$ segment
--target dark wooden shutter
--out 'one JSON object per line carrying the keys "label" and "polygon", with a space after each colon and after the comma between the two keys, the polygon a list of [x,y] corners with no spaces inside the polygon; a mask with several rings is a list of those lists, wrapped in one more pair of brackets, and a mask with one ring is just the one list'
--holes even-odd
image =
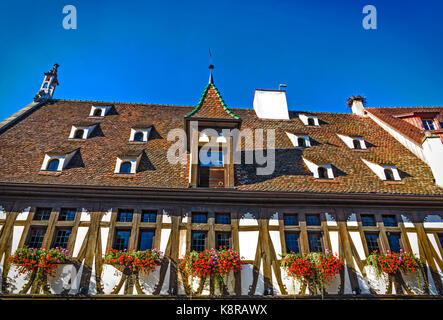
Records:
{"label": "dark wooden shutter", "polygon": [[204,167],[199,167],[199,187],[221,188],[225,187],[224,179],[225,173],[224,174],[225,169],[222,167],[208,167],[202,166]]}

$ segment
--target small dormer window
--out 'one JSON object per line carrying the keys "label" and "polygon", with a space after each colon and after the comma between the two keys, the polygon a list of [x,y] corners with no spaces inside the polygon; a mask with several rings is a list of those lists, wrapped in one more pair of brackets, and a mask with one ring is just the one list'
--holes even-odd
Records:
{"label": "small dormer window", "polygon": [[127,161],[123,162],[122,162],[120,166],[120,173],[126,174],[131,173],[131,162]]}
{"label": "small dormer window", "polygon": [[147,142],[151,128],[152,127],[147,126],[146,127],[140,128],[141,127],[131,128],[131,129],[129,141],[132,142]]}
{"label": "small dormer window", "polygon": [[435,130],[434,122],[433,119],[424,119],[423,118],[422,123],[424,130]]}
{"label": "small dormer window", "polygon": [[392,170],[393,169],[387,168],[385,170],[384,168],[385,180],[388,181],[394,181],[394,176]]}
{"label": "small dormer window", "polygon": [[84,130],[82,129],[78,129],[75,131],[74,138],[75,139],[83,139],[84,134]]}
{"label": "small dormer window", "polygon": [[107,114],[111,107],[112,106],[92,106],[90,112],[89,117],[103,117]]}
{"label": "small dormer window", "polygon": [[309,126],[319,126],[319,121],[317,116],[307,115],[303,114],[299,114],[299,118],[303,123],[304,125]]}
{"label": "small dormer window", "polygon": [[327,173],[327,169],[323,167],[319,167],[318,170],[318,178],[321,179],[327,179],[328,177]]}
{"label": "small dormer window", "polygon": [[367,150],[367,149],[365,141],[363,137],[352,136],[348,136],[340,134],[337,134],[337,135],[350,149],[359,150]]}
{"label": "small dormer window", "polygon": [[297,143],[299,147],[306,147],[306,141],[303,137],[299,137],[297,140]]}
{"label": "small dormer window", "polygon": [[134,141],[137,142],[142,142],[143,140],[143,132],[136,132],[134,136]]}
{"label": "small dormer window", "polygon": [[355,139],[353,139],[353,145],[354,149],[361,149],[361,145],[359,140]]}
{"label": "small dormer window", "polygon": [[114,172],[116,174],[136,174],[139,163],[143,152],[127,152],[127,153],[117,157]]}
{"label": "small dormer window", "polygon": [[58,159],[53,159],[48,162],[47,169],[45,170],[52,171],[58,171],[59,166],[60,162],[60,160]]}
{"label": "small dormer window", "polygon": [[301,134],[294,134],[287,132],[286,131],[287,136],[288,136],[292,143],[295,147],[303,148],[307,148],[311,147],[311,144],[309,136]]}

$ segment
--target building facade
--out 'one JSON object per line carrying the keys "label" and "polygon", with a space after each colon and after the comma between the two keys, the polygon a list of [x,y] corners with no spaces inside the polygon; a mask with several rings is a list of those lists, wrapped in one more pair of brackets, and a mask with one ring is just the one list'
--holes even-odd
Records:
{"label": "building facade", "polygon": [[[443,107],[397,108],[364,108],[364,98],[355,95],[347,101],[353,112],[348,114],[288,111],[285,90],[255,90],[252,109],[228,108],[215,85],[212,74],[197,106],[183,106],[62,100],[53,98],[54,89],[58,85],[56,64],[45,76],[42,86],[33,102],[0,124],[0,260],[1,294],[6,297],[31,294],[130,297],[134,295],[187,295],[191,286],[196,295],[260,296],[269,294],[281,296],[308,295],[309,290],[290,278],[281,266],[282,255],[291,251],[301,253],[332,251],[344,262],[344,267],[326,289],[326,296],[441,296],[443,292],[443,154],[442,135]],[[229,275],[226,292],[220,292],[211,281],[199,286],[198,280],[187,284],[178,267],[178,261],[189,250],[199,251],[224,245],[237,250],[246,262],[240,271]],[[64,247],[72,253],[72,260],[58,266],[56,275],[43,287],[33,286],[32,279],[16,271],[8,259],[18,248],[25,247]],[[394,277],[378,277],[364,261],[373,250],[403,250],[414,253],[423,262],[428,285],[424,288],[418,285],[414,275],[404,274]],[[164,259],[151,274],[126,274],[103,262],[107,248],[133,250],[158,249],[164,253]]]}

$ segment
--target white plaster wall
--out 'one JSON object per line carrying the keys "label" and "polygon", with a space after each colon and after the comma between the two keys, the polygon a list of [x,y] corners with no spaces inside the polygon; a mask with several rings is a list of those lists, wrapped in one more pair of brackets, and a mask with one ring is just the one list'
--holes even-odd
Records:
{"label": "white plaster wall", "polygon": [[257,220],[254,216],[254,215],[250,213],[245,213],[241,218],[239,222],[239,226],[257,226],[258,224]]}
{"label": "white plaster wall", "polygon": [[318,169],[320,166],[325,168],[327,171],[328,178],[334,178],[334,176],[331,164],[322,164],[318,165],[308,160],[303,157],[303,159],[308,168],[312,173],[315,178],[319,178],[318,171]]}
{"label": "white plaster wall", "polygon": [[433,248],[437,253],[440,259],[442,259],[442,258],[437,242],[435,235],[431,233],[427,233],[427,236],[431,243],[433,247]]}
{"label": "white plaster wall", "polygon": [[354,213],[352,213],[349,217],[347,221],[347,226],[358,226],[357,217],[356,219],[356,214]]}
{"label": "white plaster wall", "polygon": [[308,125],[308,119],[311,118],[314,120],[314,124],[315,126],[319,126],[319,122],[317,116],[308,116],[304,114],[299,114],[299,118],[303,123],[304,125]]}
{"label": "white plaster wall", "polygon": [[180,230],[179,237],[179,258],[182,258],[186,253],[186,235],[187,231],[185,230]]}
{"label": "white plaster wall", "polygon": [[281,248],[280,232],[278,231],[269,231],[271,241],[276,253],[277,259],[280,259],[282,253]]}
{"label": "white plaster wall", "polygon": [[[122,273],[118,270],[112,266],[108,264],[104,264],[103,266],[102,279],[103,290],[105,294],[110,294],[114,289],[117,284],[118,284],[122,277]],[[124,283],[122,287],[124,290]]]}
{"label": "white plaster wall", "polygon": [[106,253],[107,249],[107,244],[109,233],[109,227],[102,227],[100,228],[101,244],[102,245],[101,252],[103,256]]}
{"label": "white plaster wall", "polygon": [[50,288],[51,293],[56,294],[60,294],[64,288],[67,290],[71,288],[71,283],[73,283],[77,274],[75,267],[71,264],[61,264],[57,266],[55,278],[48,277],[48,281]]}
{"label": "white plaster wall", "polygon": [[88,231],[88,227],[78,227],[77,234],[74,246],[73,255],[73,257],[77,257],[78,254]]}
{"label": "white plaster wall", "polygon": [[253,280],[253,265],[251,264],[245,264],[242,266],[241,273],[241,294],[244,295],[248,295],[249,290],[249,286],[252,284]]}
{"label": "white plaster wall", "polygon": [[290,276],[288,274],[285,269],[281,267],[280,270],[281,270],[282,280],[288,294],[290,295],[303,294],[300,292],[301,288],[301,283],[297,280]]}
{"label": "white plaster wall", "polygon": [[18,214],[16,220],[19,221],[26,221],[28,217],[30,211],[30,207],[26,208],[22,211],[22,212]]}
{"label": "white plaster wall", "polygon": [[385,294],[387,290],[388,282],[388,277],[384,274],[382,273],[378,278],[375,271],[375,270],[376,269],[371,266],[365,266],[365,271],[367,276],[366,279],[371,288],[374,289],[377,294]]}
{"label": "white plaster wall", "polygon": [[428,137],[428,134],[426,134],[426,140],[423,141],[422,148],[426,161],[430,167],[432,171],[433,175],[435,179],[435,182],[438,186],[443,187],[443,167],[442,163],[443,155],[443,145],[441,140],[438,135],[432,135]]}
{"label": "white plaster wall", "polygon": [[117,157],[116,162],[114,173],[119,173],[120,171],[121,164],[124,162],[130,162],[131,164],[131,166],[130,173],[134,174],[136,173],[137,163],[137,159],[131,158],[121,158]]}
{"label": "white plaster wall", "polygon": [[351,239],[358,253],[361,260],[366,259],[366,256],[364,250],[363,244],[361,240],[360,233],[358,232],[353,231],[349,232]]}
{"label": "white plaster wall", "polygon": [[335,253],[340,254],[339,249],[339,240],[338,231],[329,231],[329,235],[332,249],[333,253]]}
{"label": "white plaster wall", "polygon": [[0,219],[6,219],[6,212],[5,212],[3,207],[1,205],[0,208]]}
{"label": "white plaster wall", "polygon": [[143,142],[147,142],[148,140],[149,135],[151,128],[145,129],[135,129],[131,128],[129,141],[134,141],[134,137],[136,133],[141,132],[143,135]]}
{"label": "white plaster wall", "polygon": [[82,208],[80,220],[82,222],[86,222],[90,221],[90,215],[86,209],[84,208]]}
{"label": "white plaster wall", "polygon": [[[171,217],[170,217],[169,213],[164,210],[163,209],[163,214],[161,216],[162,222],[165,223],[172,223]],[[182,222],[184,222],[183,220]]]}
{"label": "white plaster wall", "polygon": [[400,181],[401,179],[397,168],[392,166],[383,166],[373,163],[362,158],[361,158],[364,163],[382,180],[386,180],[386,175],[385,177],[384,169],[391,169],[393,174],[393,176],[395,181]]}
{"label": "white plaster wall", "polygon": [[328,226],[337,226],[337,223],[334,216],[332,214],[326,213],[325,214],[327,225]]}
{"label": "white plaster wall", "polygon": [[420,257],[419,250],[418,240],[417,233],[413,233],[407,232],[407,237],[408,237],[412,252],[418,257]]}
{"label": "white plaster wall", "polygon": [[139,273],[140,284],[143,290],[146,294],[152,294],[155,289],[155,287],[159,281],[160,273],[160,265],[159,265],[154,268],[156,269],[149,273]]}
{"label": "white plaster wall", "polygon": [[12,240],[11,253],[13,254],[16,250],[18,246],[23,233],[24,227],[25,226],[14,226],[13,229],[13,235]]}
{"label": "white plaster wall", "polygon": [[101,221],[104,222],[110,222],[112,214],[112,209],[109,209],[102,217]]}
{"label": "white plaster wall", "polygon": [[11,266],[11,267],[8,273],[7,278],[6,280],[9,285],[7,289],[8,292],[11,293],[15,294],[19,293],[29,280],[29,274],[19,274],[19,273],[15,266]]}
{"label": "white plaster wall", "polygon": [[164,253],[166,249],[166,248],[169,238],[171,231],[171,229],[161,229],[160,242],[160,246],[159,250]]}
{"label": "white plaster wall", "polygon": [[[428,215],[425,219],[423,224],[424,228],[443,228],[443,220],[440,216],[436,215]],[[443,166],[443,161],[442,164]]]}
{"label": "white plaster wall", "polygon": [[276,212],[270,217],[269,221],[269,225],[276,226],[280,225],[279,224],[278,216],[278,212]]}
{"label": "white plaster wall", "polygon": [[414,225],[406,216],[402,215],[401,216],[402,220],[405,228],[413,228],[414,226]]}
{"label": "white plaster wall", "polygon": [[240,256],[244,257],[245,260],[254,260],[255,258],[257,244],[259,231],[240,231],[239,234],[239,250]]}

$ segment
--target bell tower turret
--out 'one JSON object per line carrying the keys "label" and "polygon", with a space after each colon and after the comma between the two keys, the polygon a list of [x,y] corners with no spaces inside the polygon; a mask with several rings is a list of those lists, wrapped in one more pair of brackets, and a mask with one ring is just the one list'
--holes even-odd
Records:
{"label": "bell tower turret", "polygon": [[45,72],[44,74],[45,76],[40,89],[36,96],[34,97],[34,101],[40,101],[50,99],[52,98],[54,91],[56,86],[59,85],[57,78],[57,70],[59,66],[58,64],[54,64],[54,66],[49,72]]}

